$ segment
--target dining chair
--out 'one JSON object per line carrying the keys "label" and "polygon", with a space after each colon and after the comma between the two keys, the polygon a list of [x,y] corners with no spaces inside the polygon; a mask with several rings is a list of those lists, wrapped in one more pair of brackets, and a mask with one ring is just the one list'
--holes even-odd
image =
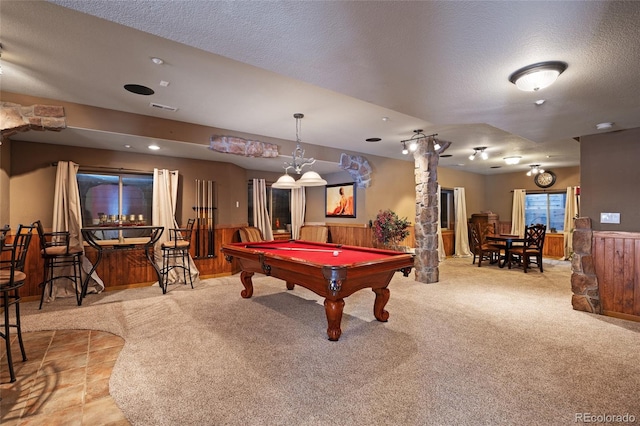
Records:
{"label": "dining chair", "polygon": [[[169,278],[170,272],[176,269],[182,269],[185,286],[187,283],[187,276],[192,289],[193,287],[193,282],[191,274],[190,259],[191,236],[192,236],[195,219],[189,219],[185,228],[180,228],[168,229],[169,240],[162,243],[161,247],[163,255],[163,259],[161,273],[162,282],[159,283],[164,294],[167,290],[169,283]],[[178,280],[176,275],[176,281]]]}
{"label": "dining chair", "polygon": [[327,226],[313,225],[305,225],[300,228],[299,235],[300,240],[325,243],[329,241],[328,240],[329,230]]}
{"label": "dining chair", "polygon": [[484,236],[487,234],[482,231],[482,224],[472,222],[468,223],[471,247],[471,250],[473,254],[473,260],[472,264],[475,264],[476,258],[478,258],[478,267],[481,267],[482,259],[487,260],[491,263],[496,263],[499,259],[501,248],[493,244],[488,244],[485,240]]}
{"label": "dining chair", "polygon": [[71,237],[68,231],[45,232],[40,220],[36,220],[35,224],[38,234],[40,242],[40,254],[44,261],[44,268],[42,285],[42,291],[39,309],[41,309],[43,304],[47,287],[49,288],[49,296],[53,297],[53,289],[54,283],[58,280],[68,280],[73,282],[78,305],[80,305],[82,300],[82,261],[83,251],[82,247],[74,247],[70,246],[70,241]]}
{"label": "dining chair", "polygon": [[[4,312],[4,318],[3,331],[0,331],[0,336],[5,339],[6,354],[10,376],[10,381],[15,382],[16,378],[13,366],[13,359],[11,349],[11,336],[10,329],[15,327],[23,361],[27,361],[26,353],[22,337],[21,329],[20,310],[20,297],[19,290],[24,285],[26,278],[24,270],[27,254],[31,240],[34,227],[33,225],[20,225],[14,238],[12,244],[2,244],[2,250],[3,256],[0,257],[0,294],[1,292],[0,306]],[[14,323],[11,323],[10,312],[10,306],[14,306],[15,310],[15,314]],[[10,255],[6,254],[10,251]]]}
{"label": "dining chair", "polygon": [[509,252],[509,269],[513,261],[522,264],[525,274],[531,263],[535,263],[539,268],[540,272],[543,272],[543,250],[546,231],[546,225],[542,224],[535,224],[525,228],[524,243],[522,246],[516,246],[511,248]]}

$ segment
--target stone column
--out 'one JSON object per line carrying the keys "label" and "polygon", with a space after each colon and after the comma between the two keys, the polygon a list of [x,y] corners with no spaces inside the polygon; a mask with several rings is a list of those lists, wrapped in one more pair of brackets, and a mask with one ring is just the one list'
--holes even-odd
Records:
{"label": "stone column", "polygon": [[439,281],[439,270],[438,239],[437,234],[439,209],[438,198],[437,168],[440,154],[450,146],[451,142],[439,141],[441,147],[437,152],[434,148],[434,141],[432,137],[420,139],[418,149],[414,152],[415,166],[416,201],[416,214],[415,227],[416,253],[414,264],[416,281],[427,283],[434,283]]}
{"label": "stone column", "polygon": [[573,293],[572,300],[572,305],[574,310],[600,314],[602,313],[602,307],[600,302],[598,282],[592,252],[592,243],[593,233],[591,225],[591,218],[576,218],[572,239],[574,252],[571,261],[572,274],[571,277],[571,284]]}

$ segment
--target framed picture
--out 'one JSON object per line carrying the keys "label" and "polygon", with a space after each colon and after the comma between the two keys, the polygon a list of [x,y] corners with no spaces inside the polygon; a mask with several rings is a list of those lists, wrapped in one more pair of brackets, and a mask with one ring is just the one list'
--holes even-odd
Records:
{"label": "framed picture", "polygon": [[325,217],[345,217],[356,218],[356,196],[355,183],[347,183],[345,184],[341,184],[327,185],[325,191]]}

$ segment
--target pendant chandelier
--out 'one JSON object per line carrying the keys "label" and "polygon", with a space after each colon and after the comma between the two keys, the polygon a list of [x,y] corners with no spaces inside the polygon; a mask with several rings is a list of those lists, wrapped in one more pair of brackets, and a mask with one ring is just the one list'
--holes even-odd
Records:
{"label": "pendant chandelier", "polygon": [[[314,158],[304,159],[305,152],[300,143],[300,138],[301,120],[305,115],[301,113],[296,113],[292,116],[296,119],[296,147],[292,154],[292,162],[285,162],[285,174],[280,177],[271,187],[281,189],[289,189],[307,186],[323,186],[327,184],[327,181],[323,179],[316,171],[308,171],[302,174],[303,167],[312,165],[316,162]],[[287,174],[290,168],[297,174],[302,176],[296,181],[293,176]]]}

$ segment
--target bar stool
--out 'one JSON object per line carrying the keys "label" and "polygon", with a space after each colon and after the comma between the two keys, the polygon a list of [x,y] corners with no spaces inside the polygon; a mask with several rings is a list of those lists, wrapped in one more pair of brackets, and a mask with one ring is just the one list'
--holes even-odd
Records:
{"label": "bar stool", "polygon": [[[66,231],[60,231],[45,233],[40,220],[34,222],[39,236],[40,242],[41,255],[44,261],[44,267],[43,280],[41,284],[42,288],[42,293],[39,308],[41,310],[44,299],[47,286],[49,286],[50,298],[53,294],[53,282],[60,279],[68,279],[74,283],[75,292],[78,305],[81,305],[82,299],[82,261],[83,249],[76,247],[70,247],[70,233]],[[58,269],[59,275],[55,274]]]}
{"label": "bar stool", "polygon": [[[24,285],[26,278],[24,271],[26,258],[31,239],[34,226],[30,226],[20,225],[11,245],[2,244],[2,253],[11,252],[10,256],[2,256],[0,259],[0,293],[1,297],[0,302],[4,312],[4,318],[3,331],[0,331],[0,336],[5,339],[6,353],[11,383],[16,381],[11,350],[11,340],[10,329],[14,327],[17,331],[17,335],[23,361],[27,361],[27,357],[22,338],[19,306],[20,302],[19,288]],[[12,324],[10,320],[10,306],[15,306],[15,323]]]}
{"label": "bar stool", "polygon": [[169,272],[177,268],[184,270],[183,271],[185,286],[187,282],[187,277],[193,289],[193,283],[191,275],[190,262],[189,255],[191,239],[195,219],[189,219],[186,227],[182,228],[168,229],[170,241],[165,241],[161,246],[163,255],[163,259],[161,272],[162,282],[159,283],[165,295],[169,282]]}

